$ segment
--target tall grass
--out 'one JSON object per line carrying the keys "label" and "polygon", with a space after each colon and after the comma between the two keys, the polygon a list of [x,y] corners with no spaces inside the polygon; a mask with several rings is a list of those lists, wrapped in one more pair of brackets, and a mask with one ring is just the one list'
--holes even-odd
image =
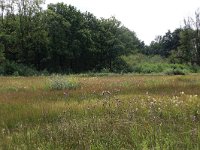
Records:
{"label": "tall grass", "polygon": [[[54,90],[50,90],[45,86],[51,77],[17,78],[0,78],[0,149],[95,149],[176,149],[200,149],[200,85],[200,79],[199,75],[174,76],[134,76],[130,74],[121,76],[91,77],[75,77],[76,80],[79,84],[79,88],[62,88]],[[14,91],[6,90],[12,86],[22,90]],[[68,81],[69,77],[62,76],[63,81]],[[25,85],[26,89],[22,89]]]}

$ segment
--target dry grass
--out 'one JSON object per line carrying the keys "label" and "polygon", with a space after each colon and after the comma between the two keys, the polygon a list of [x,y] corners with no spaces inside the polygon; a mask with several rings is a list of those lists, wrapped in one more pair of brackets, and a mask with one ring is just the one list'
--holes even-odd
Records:
{"label": "dry grass", "polygon": [[[174,76],[144,76],[124,75],[122,76],[96,77],[76,77],[77,82],[79,82],[80,87],[75,89],[53,90],[47,88],[49,77],[34,77],[24,78],[0,77],[0,149],[200,149],[200,75]],[[74,78],[74,76],[70,77],[66,76],[66,80],[70,78]]]}

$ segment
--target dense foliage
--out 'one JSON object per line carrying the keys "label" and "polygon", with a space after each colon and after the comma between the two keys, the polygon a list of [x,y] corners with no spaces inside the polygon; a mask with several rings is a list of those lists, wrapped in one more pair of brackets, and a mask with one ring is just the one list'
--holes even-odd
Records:
{"label": "dense foliage", "polygon": [[186,20],[184,20],[185,24],[186,25],[182,28],[178,28],[174,31],[173,32],[169,31],[163,36],[159,36],[155,39],[156,40],[151,42],[150,46],[146,47],[143,51],[144,54],[151,55],[159,55],[165,58],[169,58],[170,62],[173,63],[182,63],[191,65],[195,65],[199,66],[200,64],[200,12],[198,9],[195,13],[195,18],[190,17]]}
{"label": "dense foliage", "polygon": [[[177,28],[174,32],[169,31],[163,36],[158,36],[148,47],[143,42],[139,40],[134,32],[125,27],[114,17],[106,19],[102,18],[98,19],[92,14],[88,12],[81,12],[74,7],[63,3],[49,4],[45,11],[42,6],[44,4],[43,0],[0,0],[0,74],[7,75],[29,75],[41,73],[70,73],[93,72],[124,72],[137,72],[141,73],[141,70],[151,70],[143,73],[161,72],[154,65],[160,61],[154,62],[147,65],[140,64],[136,66],[132,65],[141,61],[132,63],[136,57],[143,54],[142,61],[148,63],[148,59],[157,56],[164,60],[164,65],[160,68],[165,68],[165,63],[175,63],[193,66],[197,69],[200,64],[200,14],[198,10],[195,14],[196,18],[185,20],[185,26],[182,28]],[[30,70],[29,74],[26,70]]]}
{"label": "dense foliage", "polygon": [[99,71],[103,69],[107,69],[110,71],[118,71],[123,69],[123,63],[120,56],[135,52],[140,48],[141,43],[133,32],[121,25],[119,21],[113,17],[106,19],[98,19],[92,14],[88,12],[83,13],[76,9],[75,7],[61,3],[48,5],[47,10],[42,10],[41,4],[44,2],[37,0],[29,0],[9,1],[1,0],[1,11],[0,34],[0,63],[7,61],[26,65],[36,69],[39,71],[47,69],[50,72],[74,72]]}

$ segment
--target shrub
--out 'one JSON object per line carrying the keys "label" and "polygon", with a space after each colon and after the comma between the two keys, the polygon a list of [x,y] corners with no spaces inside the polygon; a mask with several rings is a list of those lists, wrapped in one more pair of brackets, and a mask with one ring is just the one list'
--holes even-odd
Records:
{"label": "shrub", "polygon": [[136,66],[133,67],[133,72],[140,73],[160,73],[164,71],[165,69],[166,68],[167,68],[166,64],[154,64],[148,63],[150,64],[145,63],[141,63],[143,64],[140,64]]}
{"label": "shrub", "polygon": [[108,68],[105,68],[101,69],[100,73],[110,73],[110,70]]}
{"label": "shrub", "polygon": [[174,71],[174,75],[184,75],[189,74],[190,71],[186,69],[181,69],[178,68],[173,70]]}
{"label": "shrub", "polygon": [[130,65],[122,58],[119,58],[113,62],[112,66],[112,70],[111,71],[115,73],[125,73],[132,72]]}
{"label": "shrub", "polygon": [[195,65],[191,66],[191,68],[192,72],[196,73],[200,73],[200,66],[196,65]]}
{"label": "shrub", "polygon": [[161,64],[168,63],[168,60],[165,58],[160,57],[162,56],[156,55],[152,56],[148,56],[143,54],[138,53],[136,54],[129,55],[127,56],[123,56],[122,58],[128,65],[134,67],[132,66],[137,66],[137,65],[146,63],[147,64]]}
{"label": "shrub", "polygon": [[189,73],[188,70],[184,69],[183,69],[177,68],[179,69],[169,69],[165,71],[165,74],[170,75],[185,75]]}
{"label": "shrub", "polygon": [[188,66],[180,64],[170,64],[170,68],[167,69],[167,71],[166,69],[164,73],[168,75],[185,75],[191,72],[192,72],[191,68]]}
{"label": "shrub", "polygon": [[133,67],[133,72],[140,73],[145,73],[143,74],[152,73],[164,73],[170,75],[184,75],[189,73],[193,71],[192,70],[189,66],[180,64],[176,64],[160,63],[141,63],[143,64],[139,64]]}
{"label": "shrub", "polygon": [[48,84],[48,88],[54,90],[58,90],[71,89],[75,89],[80,86],[80,85],[77,80],[76,78],[69,78],[67,79],[62,76],[56,75],[57,76],[52,76],[49,81]]}
{"label": "shrub", "polygon": [[16,62],[5,61],[5,62],[1,64],[0,69],[0,75],[7,75],[22,76],[30,76],[37,75],[40,73],[34,69],[29,67],[22,64],[14,63]]}

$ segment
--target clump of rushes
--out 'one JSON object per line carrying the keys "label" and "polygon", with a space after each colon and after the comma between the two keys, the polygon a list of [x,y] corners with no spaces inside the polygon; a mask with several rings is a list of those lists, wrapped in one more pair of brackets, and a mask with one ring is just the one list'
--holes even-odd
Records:
{"label": "clump of rushes", "polygon": [[48,81],[48,88],[52,90],[58,90],[71,89],[75,89],[79,87],[80,85],[76,78],[72,77],[74,78],[70,77],[72,78],[67,78],[63,76],[57,75],[55,75],[51,77],[50,78]]}

